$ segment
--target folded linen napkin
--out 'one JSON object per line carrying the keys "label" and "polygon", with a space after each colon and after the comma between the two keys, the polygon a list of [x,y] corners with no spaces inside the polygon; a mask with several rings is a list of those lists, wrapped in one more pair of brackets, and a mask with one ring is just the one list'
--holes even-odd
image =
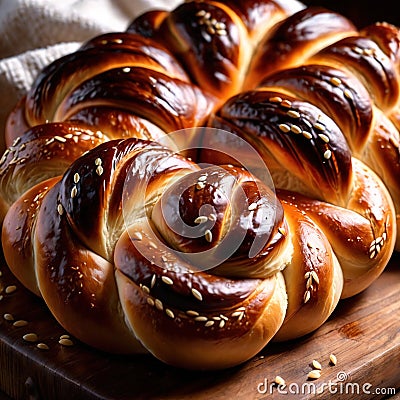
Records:
{"label": "folded linen napkin", "polygon": [[49,0],[0,0],[0,129],[0,151],[4,149],[4,129],[7,116],[17,102],[26,92],[31,85],[34,78],[43,67],[56,59],[77,49],[81,43],[101,33],[125,30],[132,19],[149,9],[171,9],[178,4],[178,0],[65,0],[61,1]]}

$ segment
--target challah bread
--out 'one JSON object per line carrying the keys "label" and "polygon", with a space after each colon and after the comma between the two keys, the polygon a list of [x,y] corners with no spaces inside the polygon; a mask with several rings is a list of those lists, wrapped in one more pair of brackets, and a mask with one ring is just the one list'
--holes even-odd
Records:
{"label": "challah bread", "polygon": [[[135,19],[126,32],[105,34],[86,43],[76,52],[59,59],[44,69],[25,98],[18,104],[8,120],[5,139],[10,147],[1,160],[0,181],[3,250],[9,268],[28,289],[42,297],[54,316],[67,331],[95,348],[118,353],[149,352],[166,363],[187,368],[212,369],[229,367],[248,360],[272,340],[289,340],[316,330],[332,313],[340,298],[352,296],[368,287],[383,271],[397,242],[398,186],[395,179],[398,169],[398,28],[382,23],[359,31],[345,17],[321,8],[308,8],[296,1],[220,1],[187,1],[171,12],[153,10]],[[375,61],[349,54],[367,43],[383,64],[379,69]],[[263,164],[269,168],[277,193],[257,175]],[[243,139],[257,151],[234,154],[235,141]],[[223,147],[214,149],[222,131]],[[183,129],[183,136],[170,134]]]}
{"label": "challah bread", "polygon": [[[7,262],[23,284],[43,297],[51,312],[68,331],[85,342],[106,351],[130,353],[143,351],[142,346],[164,362],[187,368],[215,369],[235,365],[253,356],[271,340],[284,321],[288,304],[291,309],[301,308],[301,313],[290,313],[290,337],[296,337],[315,329],[329,316],[339,300],[342,289],[342,277],[339,265],[328,241],[316,224],[300,213],[296,206],[287,204],[284,211],[272,192],[247,172],[230,166],[212,167],[203,169],[157,144],[137,139],[105,142],[77,159],[61,178],[53,178],[36,185],[13,204],[4,222],[3,241]],[[166,201],[173,207],[184,210],[182,220],[197,230],[196,237],[180,230],[178,238],[172,221],[163,220],[176,213],[164,215],[160,210],[162,201]],[[215,218],[198,221],[203,206],[214,208]],[[237,244],[228,259],[223,245],[224,240],[231,246]],[[291,276],[287,291],[281,271]],[[170,202],[175,192],[182,197],[182,202]],[[254,244],[257,252],[249,260],[248,253]],[[136,189],[148,179],[145,193]],[[204,270],[202,259],[213,262]],[[286,213],[295,215],[287,222]],[[30,208],[23,216],[19,210]],[[179,349],[172,345],[178,340],[180,344]],[[312,239],[315,249],[308,246]],[[16,230],[16,225],[22,225],[23,229]],[[107,330],[100,329],[106,322]]]}

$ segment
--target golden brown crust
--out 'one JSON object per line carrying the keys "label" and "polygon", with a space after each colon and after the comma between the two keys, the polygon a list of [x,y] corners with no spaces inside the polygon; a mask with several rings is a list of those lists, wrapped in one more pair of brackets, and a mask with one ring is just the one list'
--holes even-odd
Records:
{"label": "golden brown crust", "polygon": [[[317,329],[331,314],[340,298],[349,297],[367,288],[385,268],[396,244],[400,249],[399,172],[399,92],[400,36],[397,27],[379,23],[358,31],[348,19],[322,8],[306,8],[295,0],[187,1],[170,12],[155,10],[138,17],[125,32],[101,35],[83,44],[78,51],[57,60],[44,69],[9,118],[6,133],[8,149],[0,161],[0,217],[3,221],[2,242],[7,263],[18,279],[33,292],[42,297],[60,325],[85,343],[106,351],[127,353],[148,351],[163,361],[184,368],[209,369],[227,368],[250,359],[271,340],[290,340]],[[278,196],[270,183],[255,177],[265,168],[271,172]],[[243,138],[253,151],[238,146]],[[217,128],[207,135],[202,126]],[[168,134],[187,127],[183,135]],[[233,134],[221,137],[219,129]]]}

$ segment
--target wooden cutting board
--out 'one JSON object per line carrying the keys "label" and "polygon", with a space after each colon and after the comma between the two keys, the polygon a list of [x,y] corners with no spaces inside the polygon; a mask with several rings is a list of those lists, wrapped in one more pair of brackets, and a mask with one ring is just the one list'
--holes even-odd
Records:
{"label": "wooden cutting board", "polygon": [[[58,343],[60,336],[66,333],[49,314],[41,300],[32,295],[17,283],[1,259],[0,293],[3,297],[0,301],[0,389],[15,399],[77,400],[82,399],[214,399],[308,399],[312,397],[326,399],[336,396],[343,399],[370,399],[387,397],[377,391],[393,394],[394,388],[400,388],[400,256],[396,255],[380,278],[362,294],[341,302],[330,319],[317,331],[299,340],[283,344],[269,344],[258,356],[241,366],[227,370],[215,372],[203,372],[185,371],[164,365],[150,356],[133,356],[127,357],[108,355],[91,349],[72,338],[74,345],[69,348]],[[322,364],[321,378],[313,381],[307,380],[313,358]],[[32,332],[38,335],[39,341],[49,345],[49,350],[39,350],[34,343],[26,342],[22,336]],[[272,383],[277,374],[286,380],[286,393],[279,393],[277,386]],[[338,359],[335,366],[329,365],[329,353],[334,353]],[[20,327],[13,326],[15,320],[26,320],[28,325]],[[17,289],[8,295],[5,288],[16,284]],[[3,319],[6,312],[14,317],[14,322]],[[315,396],[308,394],[318,390],[323,392]]]}

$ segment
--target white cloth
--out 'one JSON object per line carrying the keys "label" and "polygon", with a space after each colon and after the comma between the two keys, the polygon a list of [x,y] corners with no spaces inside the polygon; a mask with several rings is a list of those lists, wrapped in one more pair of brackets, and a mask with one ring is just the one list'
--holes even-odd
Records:
{"label": "white cloth", "polygon": [[0,134],[2,138],[7,116],[17,102],[27,91],[36,75],[45,65],[58,58],[77,49],[81,43],[101,33],[125,30],[132,20],[143,12],[152,9],[171,9],[178,4],[178,0],[27,0],[0,0]]}

